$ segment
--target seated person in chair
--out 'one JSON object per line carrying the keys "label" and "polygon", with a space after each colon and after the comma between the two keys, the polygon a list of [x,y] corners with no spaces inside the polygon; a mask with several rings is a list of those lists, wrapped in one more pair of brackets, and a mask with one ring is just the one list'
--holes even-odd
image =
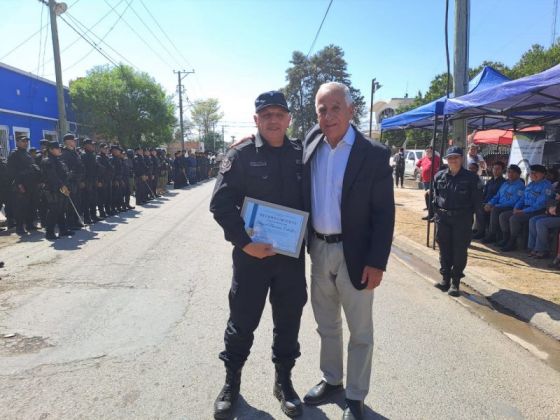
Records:
{"label": "seated person in chair", "polygon": [[513,210],[504,212],[499,216],[500,225],[504,238],[500,244],[502,252],[508,252],[516,249],[516,241],[518,236],[522,234],[524,225],[533,217],[545,213],[547,200],[549,200],[552,192],[551,184],[549,180],[545,179],[546,169],[543,165],[530,165],[530,175],[531,183],[525,188],[523,197],[520,198],[514,206]]}

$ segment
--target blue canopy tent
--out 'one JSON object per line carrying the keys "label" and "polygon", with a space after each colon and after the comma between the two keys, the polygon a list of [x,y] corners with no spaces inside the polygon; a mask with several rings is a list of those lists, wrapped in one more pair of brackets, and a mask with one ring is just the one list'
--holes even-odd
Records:
{"label": "blue canopy tent", "polygon": [[[381,123],[381,132],[399,129],[417,128],[428,129],[433,128],[436,111],[436,104],[448,101],[448,97],[444,96],[434,101],[398,115],[384,119]],[[485,66],[469,83],[469,92],[479,92],[504,83],[511,80],[496,70],[489,66]]]}
{"label": "blue canopy tent", "polygon": [[521,128],[536,125],[560,125],[560,64],[550,69],[537,74],[506,82],[498,86],[481,91],[473,92],[455,99],[448,100],[445,106],[444,114],[450,114],[452,119],[485,119],[485,128]]}

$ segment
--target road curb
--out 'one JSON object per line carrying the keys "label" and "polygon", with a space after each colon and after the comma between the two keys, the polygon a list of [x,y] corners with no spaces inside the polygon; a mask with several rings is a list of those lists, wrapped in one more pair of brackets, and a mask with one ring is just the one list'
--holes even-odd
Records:
{"label": "road curb", "polygon": [[[497,285],[492,283],[484,278],[484,274],[481,269],[467,266],[462,283],[475,290],[486,298],[513,313],[519,318],[560,341],[560,309],[554,303],[532,296],[501,288]],[[402,235],[396,235],[392,244],[401,251],[422,259],[422,261],[435,269],[439,269],[438,255],[436,251],[421,245]],[[425,274],[420,275],[435,283],[440,278],[428,278]]]}

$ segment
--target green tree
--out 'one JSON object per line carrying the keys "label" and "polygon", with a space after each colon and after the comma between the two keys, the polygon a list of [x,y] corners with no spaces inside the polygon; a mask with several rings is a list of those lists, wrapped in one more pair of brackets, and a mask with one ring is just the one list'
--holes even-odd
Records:
{"label": "green tree", "polygon": [[550,68],[560,63],[560,41],[556,41],[551,47],[547,49],[540,45],[536,44],[531,47],[531,49],[524,53],[518,62],[513,66],[512,71],[514,78],[519,78],[541,72]]}
{"label": "green tree", "polygon": [[88,72],[86,77],[75,80],[70,83],[70,92],[78,121],[87,132],[101,136],[113,141],[119,141],[124,147],[144,146],[153,147],[168,143],[173,140],[173,132],[176,122],[174,114],[175,107],[171,96],[167,95],[162,87],[146,73],[135,72],[131,67],[121,65],[117,67],[102,66],[94,68]]}
{"label": "green tree", "polygon": [[216,153],[225,149],[225,144],[222,138],[221,133],[212,131],[202,136],[202,140],[204,144],[204,150],[209,152]]}
{"label": "green tree", "polygon": [[347,64],[344,58],[344,52],[339,46],[330,45],[308,58],[301,51],[294,51],[290,62],[291,66],[286,71],[287,85],[282,89],[292,112],[292,125],[290,134],[303,139],[305,133],[316,123],[315,102],[315,95],[320,85],[327,82],[334,81],[342,83],[348,86],[353,98],[355,110],[354,123],[358,126],[365,110],[365,101],[359,90],[351,86],[350,75],[347,71]]}
{"label": "green tree", "polygon": [[191,119],[193,126],[197,128],[199,132],[201,140],[204,140],[210,133],[214,131],[217,123],[223,118],[223,114],[220,110],[218,99],[214,98],[207,99],[194,101],[191,111]]}

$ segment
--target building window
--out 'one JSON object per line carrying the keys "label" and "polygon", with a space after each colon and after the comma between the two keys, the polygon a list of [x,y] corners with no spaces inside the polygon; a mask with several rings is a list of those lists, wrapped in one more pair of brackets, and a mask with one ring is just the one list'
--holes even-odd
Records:
{"label": "building window", "polygon": [[9,140],[8,142],[9,134],[9,130],[7,126],[0,126],[0,157],[7,159],[9,152]]}
{"label": "building window", "polygon": [[[19,136],[24,135],[30,138],[30,130],[29,128],[21,127],[15,127],[14,125],[13,129],[14,149],[15,147],[16,140]],[[31,147],[31,142],[28,143],[28,148]]]}
{"label": "building window", "polygon": [[58,139],[58,135],[56,131],[43,130],[43,138],[50,141],[57,141]]}

